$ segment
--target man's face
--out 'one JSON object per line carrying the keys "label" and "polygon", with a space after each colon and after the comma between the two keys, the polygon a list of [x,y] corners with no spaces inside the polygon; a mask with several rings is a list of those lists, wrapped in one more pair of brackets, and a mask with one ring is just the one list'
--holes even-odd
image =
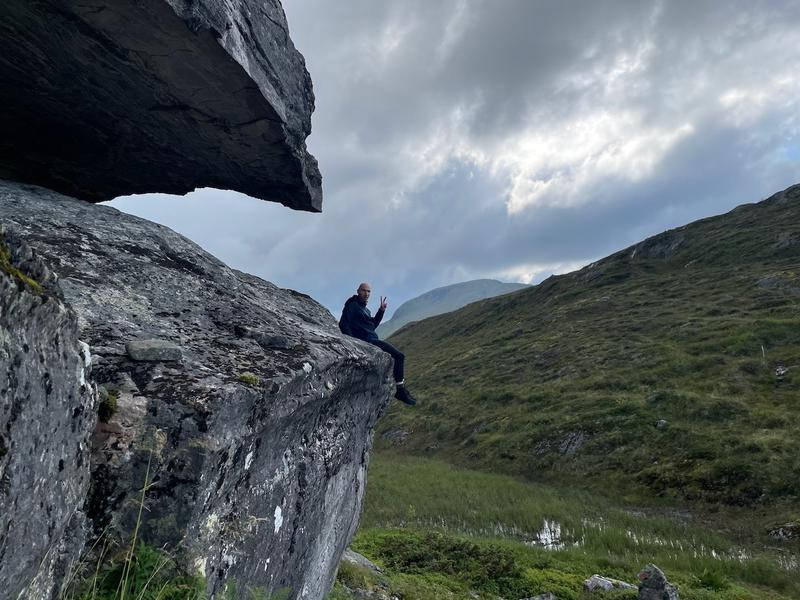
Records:
{"label": "man's face", "polygon": [[368,302],[371,292],[371,287],[367,284],[361,284],[357,290],[357,294],[359,298],[362,302]]}

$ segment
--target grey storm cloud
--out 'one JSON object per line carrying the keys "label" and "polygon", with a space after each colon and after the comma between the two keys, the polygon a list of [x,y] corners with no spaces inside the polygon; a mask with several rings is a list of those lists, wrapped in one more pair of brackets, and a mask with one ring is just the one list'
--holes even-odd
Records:
{"label": "grey storm cloud", "polygon": [[284,5],[294,43],[305,56],[315,86],[316,108],[309,145],[320,161],[325,195],[322,215],[295,212],[222,190],[200,190],[183,198],[153,195],[119,199],[112,204],[179,230],[233,266],[312,295],[335,312],[359,281],[370,280],[377,294],[388,294],[394,306],[433,287],[479,277],[532,281],[585,264],[660,231],[758,199],[798,181],[800,153],[800,3],[688,1],[549,2],[530,0],[384,0],[286,0]]}

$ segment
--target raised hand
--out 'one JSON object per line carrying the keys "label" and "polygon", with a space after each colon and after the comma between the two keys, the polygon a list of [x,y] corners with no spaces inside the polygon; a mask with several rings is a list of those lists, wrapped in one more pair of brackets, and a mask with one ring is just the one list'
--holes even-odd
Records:
{"label": "raised hand", "polygon": [[385,311],[388,305],[388,297],[381,296],[380,299],[380,310],[384,310]]}

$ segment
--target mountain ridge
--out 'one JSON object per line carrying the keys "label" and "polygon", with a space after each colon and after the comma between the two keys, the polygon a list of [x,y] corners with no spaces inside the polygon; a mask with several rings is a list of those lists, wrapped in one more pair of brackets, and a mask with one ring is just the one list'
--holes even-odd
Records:
{"label": "mountain ridge", "polygon": [[389,337],[402,328],[410,323],[460,308],[469,303],[512,292],[529,287],[527,284],[501,282],[497,280],[483,278],[435,288],[403,303],[394,312],[391,319],[381,324],[377,330],[378,334],[384,339]]}

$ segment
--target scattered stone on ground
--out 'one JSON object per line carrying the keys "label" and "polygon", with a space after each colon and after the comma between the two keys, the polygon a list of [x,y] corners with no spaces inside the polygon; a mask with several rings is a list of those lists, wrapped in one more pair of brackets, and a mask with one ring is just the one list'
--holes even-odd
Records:
{"label": "scattered stone on ground", "polygon": [[592,591],[598,589],[606,590],[607,591],[615,589],[637,589],[636,586],[623,581],[599,575],[594,573],[591,577],[585,580],[583,585],[585,590]]}
{"label": "scattered stone on ground", "polygon": [[767,534],[774,539],[783,540],[790,540],[800,538],[800,522],[789,522],[772,529]]}
{"label": "scattered stone on ground", "polygon": [[405,442],[405,440],[409,437],[410,433],[406,430],[399,428],[387,431],[382,434],[382,438],[390,442],[394,445],[399,445]]}
{"label": "scattered stone on ground", "polygon": [[[800,279],[796,274],[789,272],[780,272],[765,276],[757,281],[758,288],[767,289],[782,289],[796,295],[800,295]],[[781,249],[789,246],[779,246]]]}
{"label": "scattered stone on ground", "polygon": [[640,582],[638,588],[639,589],[638,600],[679,600],[679,596],[676,587],[668,582],[663,572],[656,566],[652,564],[648,564],[639,574],[639,578]]}
{"label": "scattered stone on ground", "polygon": [[339,582],[351,597],[360,600],[399,600],[398,596],[392,593],[390,583],[381,569],[366,557],[348,548],[342,555],[340,566],[347,564],[354,567],[356,571],[364,574],[365,578],[357,577],[355,582],[349,581],[350,577],[339,577]]}
{"label": "scattered stone on ground", "polygon": [[367,558],[349,548],[343,553],[341,561],[367,569],[374,574],[383,575],[383,571],[376,565]]}

